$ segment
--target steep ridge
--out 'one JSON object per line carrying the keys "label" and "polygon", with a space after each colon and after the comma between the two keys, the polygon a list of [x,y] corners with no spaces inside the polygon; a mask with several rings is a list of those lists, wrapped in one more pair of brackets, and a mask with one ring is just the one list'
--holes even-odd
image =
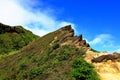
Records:
{"label": "steep ridge", "polygon": [[[88,44],[85,39],[84,41],[81,33],[79,36],[74,36],[74,31],[71,26],[72,25],[68,25],[46,35],[38,39],[37,40],[38,36],[33,35],[30,31],[23,29],[22,26],[11,26],[0,23],[0,47],[1,46],[0,50],[2,54],[5,53],[16,50],[21,49],[17,53],[0,58],[0,79],[3,80],[99,80],[98,78],[100,77],[101,80],[120,80],[120,67],[119,69],[120,63],[120,54],[117,53],[109,54],[106,52],[95,52],[95,50],[91,49],[89,44]],[[23,44],[25,41],[25,45],[21,46],[22,42]],[[1,50],[3,49],[3,48],[8,51]],[[1,45],[3,43],[7,43],[3,45]],[[22,49],[23,46],[27,46],[23,48]],[[9,47],[11,48],[12,46],[12,51]],[[97,75],[98,72],[99,76]],[[94,64],[95,68],[93,66]],[[97,73],[95,71],[96,69]],[[14,40],[13,42],[11,41]]]}
{"label": "steep ridge", "polygon": [[86,79],[93,80],[99,80],[98,77],[97,73],[94,71],[94,67],[90,64],[87,63],[83,58],[86,52],[86,50],[90,48],[89,44],[84,40],[83,41],[82,35],[78,36],[74,36],[74,31],[71,26],[72,25],[68,25],[64,27],[48,34],[40,38],[33,42],[17,53],[13,55],[8,56],[1,59],[0,60],[0,79],[10,80],[14,79],[15,80],[82,80],[88,80]]}
{"label": "steep ridge", "polygon": [[13,52],[22,48],[27,45],[31,42],[37,39],[39,37],[35,35],[31,32],[27,30],[26,30],[21,26],[11,26],[0,23],[0,55],[9,54],[7,53]]}

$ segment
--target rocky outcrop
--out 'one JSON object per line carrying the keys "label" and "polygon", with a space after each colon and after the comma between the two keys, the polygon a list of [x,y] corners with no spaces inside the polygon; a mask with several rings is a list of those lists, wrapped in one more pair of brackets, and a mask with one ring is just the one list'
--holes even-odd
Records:
{"label": "rocky outcrop", "polygon": [[60,31],[62,37],[63,35],[63,40],[62,38],[61,43],[71,45],[76,47],[79,48],[82,46],[86,47],[90,47],[90,46],[86,41],[85,39],[84,41],[81,33],[79,36],[74,36],[74,31],[71,26],[72,25],[68,25],[58,30],[59,31]]}
{"label": "rocky outcrop", "polygon": [[112,60],[112,61],[117,59],[118,58],[114,55],[110,54],[106,55],[103,55],[96,58],[94,58],[90,61],[95,62],[104,62],[102,61],[106,62],[108,60]]}
{"label": "rocky outcrop", "polygon": [[61,35],[65,37],[73,37],[74,35],[74,31],[71,26],[72,25],[68,25],[64,27],[63,27],[57,31],[60,31]]}
{"label": "rocky outcrop", "polygon": [[0,23],[0,34],[8,32],[9,33],[13,33],[14,32],[19,33],[23,33],[25,31],[21,28],[20,27],[22,26],[16,27],[12,26],[14,27],[12,27],[8,25],[3,25],[5,24]]}

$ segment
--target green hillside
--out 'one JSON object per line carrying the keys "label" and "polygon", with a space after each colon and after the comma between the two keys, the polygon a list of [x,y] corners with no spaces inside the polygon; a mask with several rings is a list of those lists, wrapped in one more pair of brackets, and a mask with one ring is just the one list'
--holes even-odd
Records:
{"label": "green hillside", "polygon": [[13,26],[5,25],[1,23],[0,24],[0,55],[3,54],[7,54],[14,51],[18,50],[29,44],[31,42],[37,39],[39,37],[35,35],[31,32],[27,30],[26,30],[21,26]]}
{"label": "green hillside", "polygon": [[0,79],[3,80],[99,80],[98,76],[94,69],[93,65],[86,62],[83,58],[86,51],[90,46],[89,45],[86,41],[82,39],[82,35],[78,36],[74,36],[74,30],[70,27],[72,26],[68,25],[54,32],[52,32],[38,39],[33,42],[17,53],[13,55],[7,56],[1,59],[0,60]]}

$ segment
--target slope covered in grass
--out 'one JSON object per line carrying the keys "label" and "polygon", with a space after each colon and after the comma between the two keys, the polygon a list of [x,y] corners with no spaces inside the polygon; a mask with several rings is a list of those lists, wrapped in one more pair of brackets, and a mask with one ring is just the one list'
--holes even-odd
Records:
{"label": "slope covered in grass", "polygon": [[8,56],[1,59],[0,60],[0,79],[5,80],[26,80],[24,79],[31,80],[99,80],[98,76],[94,69],[94,67],[90,64],[87,63],[83,58],[83,56],[88,48],[89,48],[89,44],[87,44],[85,40],[83,40],[81,35],[78,37],[76,37],[75,38],[73,29],[71,29],[71,26],[67,26],[65,27],[60,29],[54,32],[48,34],[38,39],[27,46],[19,52],[13,55]]}
{"label": "slope covered in grass", "polygon": [[31,42],[37,39],[39,37],[35,35],[31,32],[27,30],[26,30],[21,26],[11,26],[5,25],[1,23],[0,24],[0,56],[2,54],[6,54],[11,52],[14,51],[18,50],[27,45]]}

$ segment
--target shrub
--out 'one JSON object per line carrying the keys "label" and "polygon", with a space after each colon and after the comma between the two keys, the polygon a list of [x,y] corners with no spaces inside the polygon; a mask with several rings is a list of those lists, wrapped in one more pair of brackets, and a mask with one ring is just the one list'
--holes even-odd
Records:
{"label": "shrub", "polygon": [[19,70],[24,70],[26,67],[25,63],[21,63],[19,67]]}
{"label": "shrub", "polygon": [[27,79],[28,75],[27,73],[29,73],[27,71],[23,70],[18,73],[20,74],[17,74],[17,80],[23,80]]}
{"label": "shrub", "polygon": [[41,67],[39,67],[35,66],[37,67],[32,67],[28,72],[28,77],[30,80],[36,77],[42,78],[48,75],[47,74],[47,73],[44,72]]}
{"label": "shrub", "polygon": [[56,42],[53,46],[53,48],[54,50],[58,48],[59,48],[59,44],[57,43]]}
{"label": "shrub", "polygon": [[96,50],[92,48],[91,47],[91,51],[95,52],[99,52],[98,53],[100,52]]}
{"label": "shrub", "polygon": [[85,61],[81,58],[75,58],[72,63],[72,68],[71,73],[73,77],[77,80],[99,80],[97,73],[95,72],[93,68],[94,68],[93,65],[90,64]]}

